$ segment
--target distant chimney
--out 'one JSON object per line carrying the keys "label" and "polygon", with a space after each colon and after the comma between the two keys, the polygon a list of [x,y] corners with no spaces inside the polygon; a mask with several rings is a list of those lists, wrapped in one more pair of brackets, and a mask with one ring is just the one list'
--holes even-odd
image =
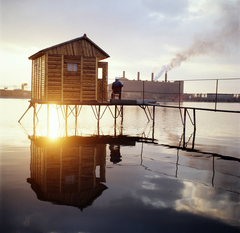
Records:
{"label": "distant chimney", "polygon": [[26,90],[25,89],[25,86],[29,85],[26,83],[22,83],[22,91]]}
{"label": "distant chimney", "polygon": [[153,81],[154,77],[154,73],[152,73],[151,77],[151,81]]}
{"label": "distant chimney", "polygon": [[167,71],[165,71],[165,82],[167,82]]}
{"label": "distant chimney", "polygon": [[139,82],[140,78],[140,72],[138,72],[137,75],[137,79]]}
{"label": "distant chimney", "polygon": [[123,71],[123,78],[125,78],[125,71]]}

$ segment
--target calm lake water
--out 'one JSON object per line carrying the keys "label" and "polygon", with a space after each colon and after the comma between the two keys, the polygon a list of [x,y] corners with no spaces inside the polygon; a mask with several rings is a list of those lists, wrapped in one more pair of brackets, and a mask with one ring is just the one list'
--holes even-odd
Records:
{"label": "calm lake water", "polygon": [[[79,114],[76,128],[73,115],[69,117],[67,133],[64,124],[64,119],[58,117],[56,108],[50,108],[51,116],[48,130],[45,105],[41,108],[38,114],[39,122],[33,131],[33,109],[30,109],[19,125],[18,121],[29,105],[28,100],[14,99],[0,99],[1,113],[0,118],[1,126],[0,130],[1,156],[0,166],[1,178],[1,217],[0,232],[139,232],[240,232],[240,118],[238,114],[200,111],[196,111],[196,128],[194,150],[190,150],[193,145],[193,137],[192,112],[187,117],[186,137],[187,149],[181,149],[183,142],[183,127],[179,109],[157,108],[154,129],[152,121],[148,121],[143,109],[139,107],[124,107],[123,122],[119,117],[115,128],[112,114],[115,109],[101,108],[103,115],[98,126],[91,107],[83,107]],[[240,110],[240,103],[218,103],[218,109]],[[214,103],[182,103],[183,106],[214,108]],[[62,111],[58,109],[59,116]]]}

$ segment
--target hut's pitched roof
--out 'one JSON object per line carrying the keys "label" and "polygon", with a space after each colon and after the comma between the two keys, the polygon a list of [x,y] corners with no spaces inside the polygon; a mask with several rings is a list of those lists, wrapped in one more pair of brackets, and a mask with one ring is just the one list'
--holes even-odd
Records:
{"label": "hut's pitched roof", "polygon": [[105,59],[109,57],[109,55],[97,45],[92,41],[88,38],[86,34],[85,34],[81,37],[79,37],[59,44],[49,47],[38,52],[29,57],[30,60],[33,60],[47,53],[49,54],[68,55],[73,56],[94,57],[98,57],[98,61],[99,60]]}

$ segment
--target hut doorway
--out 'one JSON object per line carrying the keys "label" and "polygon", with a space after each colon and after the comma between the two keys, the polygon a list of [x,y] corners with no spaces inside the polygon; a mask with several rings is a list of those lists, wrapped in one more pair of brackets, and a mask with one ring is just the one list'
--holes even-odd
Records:
{"label": "hut doorway", "polygon": [[107,101],[107,97],[108,95],[107,91],[108,79],[108,63],[106,62],[98,62],[98,101]]}

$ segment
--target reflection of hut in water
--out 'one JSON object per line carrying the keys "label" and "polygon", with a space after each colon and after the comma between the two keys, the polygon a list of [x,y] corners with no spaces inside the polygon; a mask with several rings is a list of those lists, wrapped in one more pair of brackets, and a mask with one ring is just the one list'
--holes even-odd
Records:
{"label": "reflection of hut in water", "polygon": [[98,144],[82,142],[78,137],[73,137],[71,138],[60,139],[56,142],[52,141],[50,142],[45,138],[31,139],[31,163],[30,167],[31,173],[31,178],[28,178],[28,181],[40,200],[53,202],[59,204],[75,206],[82,209],[92,204],[95,199],[100,196],[107,187],[100,182],[105,182],[106,145],[107,144]]}
{"label": "reflection of hut in water", "polygon": [[101,183],[106,182],[105,173],[107,143],[109,145],[110,155],[110,161],[115,162],[116,158],[112,158],[117,156],[117,160],[121,159],[120,150],[121,146],[135,146],[136,142],[154,143],[155,140],[151,138],[131,137],[121,135],[117,136],[98,136],[86,137],[76,136],[60,138],[54,141],[46,137],[37,137],[34,135],[29,137],[31,140],[31,165],[30,163],[31,177],[26,180],[31,184],[32,189],[36,192],[38,199],[45,201],[49,201],[57,204],[74,206],[80,208],[81,210],[92,204],[95,199],[98,198],[107,187]]}

